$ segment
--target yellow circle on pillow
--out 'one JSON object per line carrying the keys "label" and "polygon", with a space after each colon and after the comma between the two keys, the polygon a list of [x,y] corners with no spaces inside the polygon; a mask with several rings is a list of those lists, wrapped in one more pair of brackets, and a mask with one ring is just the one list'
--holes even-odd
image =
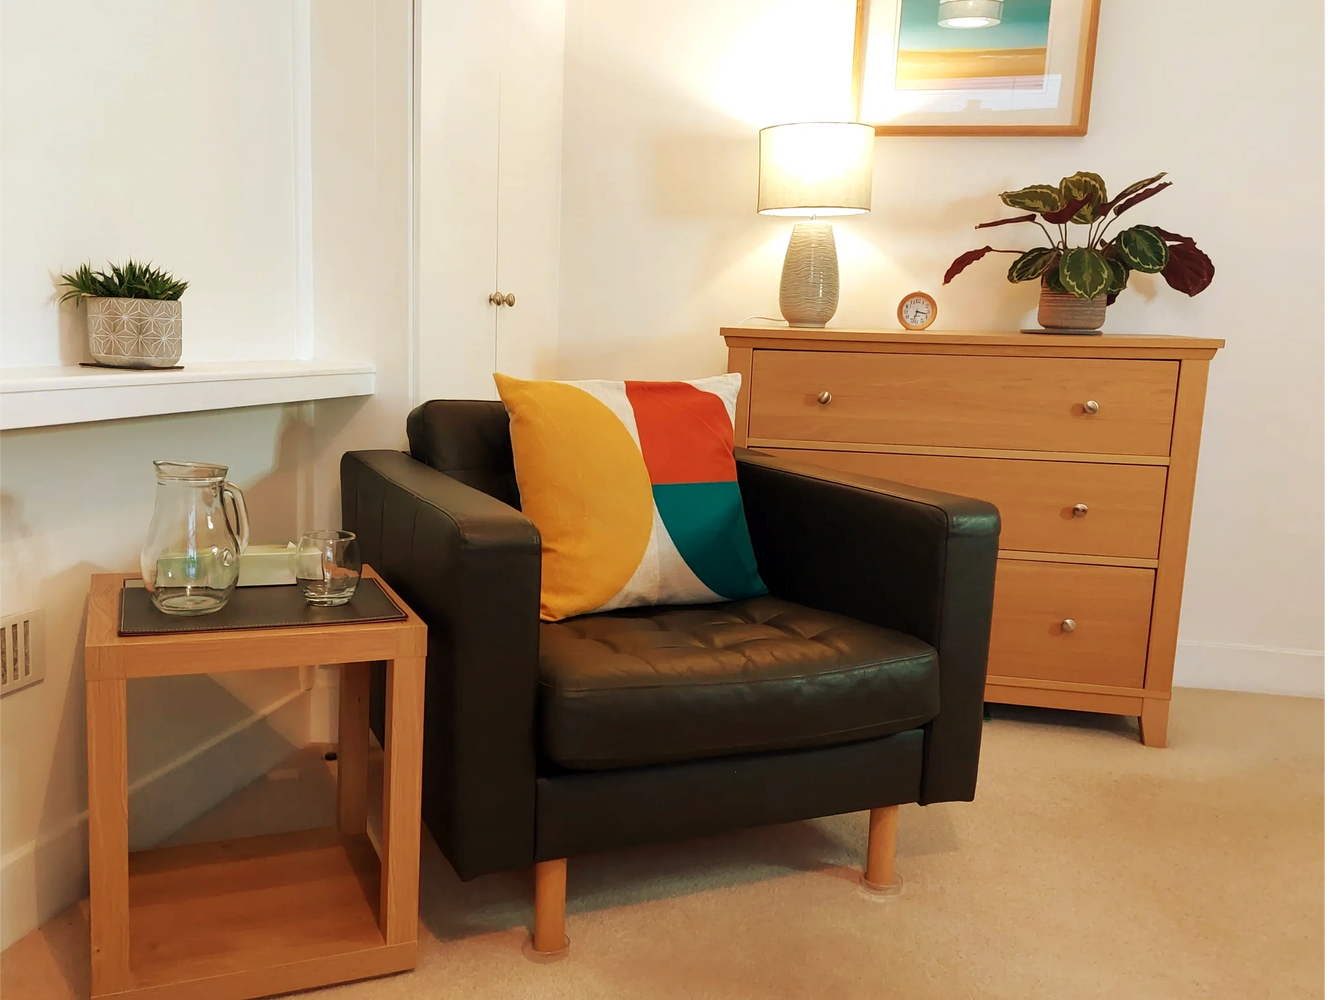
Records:
{"label": "yellow circle on pillow", "polygon": [[509,415],[516,477],[524,514],[534,522],[542,538],[541,618],[552,621],[595,610],[614,598],[631,578],[646,553],[654,522],[654,503],[651,483],[641,452],[625,425],[606,405],[581,388],[563,383],[517,379],[496,373],[495,382]]}

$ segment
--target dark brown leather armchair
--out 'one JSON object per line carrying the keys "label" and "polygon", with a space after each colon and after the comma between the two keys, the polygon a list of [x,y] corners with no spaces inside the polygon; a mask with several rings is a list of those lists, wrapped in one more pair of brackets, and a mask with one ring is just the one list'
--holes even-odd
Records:
{"label": "dark brown leather armchair", "polygon": [[[519,508],[505,409],[499,402],[430,401],[407,419],[411,455],[390,451],[349,452],[342,460],[343,522],[360,537],[363,556],[429,625],[422,819],[461,878],[537,865],[536,950],[549,953],[564,947],[564,859],[599,850],[872,809],[868,885],[892,884],[896,805],[973,799],[976,782],[999,522],[993,505],[737,449],[739,484],[766,597],[706,607],[637,608],[549,623],[539,623],[540,537]],[[371,695],[374,724],[382,738],[383,672]]]}

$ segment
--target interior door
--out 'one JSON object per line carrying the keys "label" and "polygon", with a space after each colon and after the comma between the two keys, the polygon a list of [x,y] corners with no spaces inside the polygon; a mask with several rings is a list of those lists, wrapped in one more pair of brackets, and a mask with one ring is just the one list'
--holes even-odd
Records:
{"label": "interior door", "polygon": [[498,157],[498,225],[497,290],[514,296],[514,305],[498,307],[497,370],[521,377],[550,377],[554,362],[558,316],[563,78],[565,0],[506,0],[500,5],[506,11],[505,58],[500,66]]}
{"label": "interior door", "polygon": [[436,398],[496,399],[491,373],[496,369],[496,308],[487,299],[496,289],[500,68],[508,1],[421,0],[420,127],[418,174],[418,307],[417,400]]}

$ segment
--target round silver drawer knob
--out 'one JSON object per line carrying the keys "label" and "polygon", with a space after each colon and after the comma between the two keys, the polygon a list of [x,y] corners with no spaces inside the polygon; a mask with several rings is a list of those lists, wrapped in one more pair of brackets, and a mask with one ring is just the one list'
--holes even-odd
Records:
{"label": "round silver drawer knob", "polygon": [[817,397],[817,401],[822,405],[828,405],[832,399],[831,393],[827,391],[821,391]]}
{"label": "round silver drawer knob", "polygon": [[1083,411],[1088,414],[1094,414],[1098,413],[1100,408],[1096,400],[1088,400],[1083,405]]}
{"label": "round silver drawer knob", "polygon": [[1088,505],[1079,503],[1073,506],[1072,511],[1074,517],[1083,517],[1087,515],[1089,511]]}
{"label": "round silver drawer knob", "polygon": [[1072,632],[1076,629],[1077,625],[1076,621],[1072,619],[1066,619],[1062,621],[1061,626],[1062,631],[1068,633]]}

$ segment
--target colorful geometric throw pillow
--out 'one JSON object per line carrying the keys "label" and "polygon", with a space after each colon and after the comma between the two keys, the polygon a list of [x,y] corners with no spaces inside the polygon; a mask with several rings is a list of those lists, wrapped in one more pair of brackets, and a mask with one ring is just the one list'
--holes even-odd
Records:
{"label": "colorful geometric throw pillow", "polygon": [[744,516],[733,452],[735,406],[742,376],[731,374],[689,382],[529,381],[498,374],[494,378],[509,415],[516,476],[523,510],[540,531],[542,542],[541,618],[550,621],[586,613],[640,605],[710,603],[766,594],[758,572]]}

